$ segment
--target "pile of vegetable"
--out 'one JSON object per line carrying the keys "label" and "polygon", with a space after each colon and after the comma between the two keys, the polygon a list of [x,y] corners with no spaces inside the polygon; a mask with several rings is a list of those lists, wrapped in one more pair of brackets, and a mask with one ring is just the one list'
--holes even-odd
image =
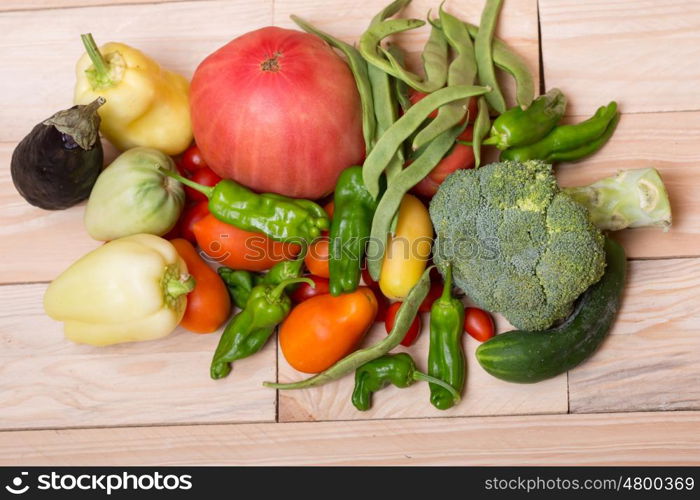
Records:
{"label": "pile of vegetable", "polygon": [[[191,84],[133,47],[115,42],[98,47],[91,35],[81,36],[86,52],[77,63],[74,106],[42,122],[17,146],[12,159],[12,178],[20,194],[30,203],[43,209],[64,209],[87,199],[84,224],[90,237],[107,243],[81,258],[49,285],[44,299],[46,314],[63,323],[68,340],[98,346],[163,338],[180,326],[199,334],[222,332],[208,371],[213,380],[235,375],[235,364],[260,351],[277,330],[282,353],[294,369],[312,376],[289,383],[266,382],[264,386],[285,390],[316,387],[355,373],[352,403],[359,411],[371,408],[372,394],[391,384],[401,388],[428,381],[431,405],[443,411],[460,403],[467,375],[463,332],[481,342],[475,358],[491,375],[511,382],[537,382],[572,369],[595,352],[614,322],[625,283],[625,253],[605,232],[637,227],[670,226],[670,205],[662,179],[654,168],[627,170],[587,186],[560,188],[553,164],[580,160],[598,151],[612,137],[620,116],[614,100],[580,124],[562,124],[568,99],[556,88],[538,97],[525,61],[494,35],[502,0],[487,0],[479,26],[468,24],[442,9],[427,20],[430,33],[422,55],[422,72],[410,70],[400,46],[386,42],[391,35],[427,25],[424,20],[394,18],[411,0],[396,0],[375,16],[354,47],[292,15],[303,32],[269,27],[242,35],[207,57],[196,70]],[[429,314],[429,364],[422,372],[408,352],[392,353],[399,344],[411,349],[421,331],[422,314]],[[98,130],[123,153],[104,169]],[[515,104],[509,108],[496,75],[503,71],[515,81]],[[497,335],[489,312],[500,312],[517,330]],[[388,336],[371,346],[362,342],[376,322],[383,322]],[[483,148],[493,146],[500,151],[500,161],[482,166]],[[465,307],[464,296],[478,307]]]}

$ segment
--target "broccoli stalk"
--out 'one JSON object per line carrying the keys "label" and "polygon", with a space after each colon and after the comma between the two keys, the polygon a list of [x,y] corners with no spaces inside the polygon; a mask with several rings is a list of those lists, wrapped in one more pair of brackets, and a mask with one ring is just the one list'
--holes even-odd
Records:
{"label": "broccoli stalk", "polygon": [[574,200],[588,208],[592,222],[602,230],[616,231],[627,228],[652,227],[657,226],[667,230],[671,224],[671,207],[665,187],[657,170],[653,168],[622,170],[616,175],[602,179],[588,186],[563,188]]}

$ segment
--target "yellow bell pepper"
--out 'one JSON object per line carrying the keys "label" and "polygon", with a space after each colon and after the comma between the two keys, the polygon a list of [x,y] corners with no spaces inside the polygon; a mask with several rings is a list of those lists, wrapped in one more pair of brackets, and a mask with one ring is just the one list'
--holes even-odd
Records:
{"label": "yellow bell pepper", "polygon": [[388,239],[379,281],[380,289],[386,297],[396,300],[403,300],[420,278],[428,262],[433,236],[433,229],[428,211],[424,204],[415,196],[406,194],[400,204],[395,232]]}
{"label": "yellow bell pepper", "polygon": [[194,288],[194,280],[188,273],[186,265],[173,246],[169,241],[150,234],[138,234],[111,241],[84,256],[73,264],[49,285],[44,297],[44,307],[47,314],[53,319],[64,322],[65,337],[75,342],[100,346],[126,342],[150,340],[166,336],[174,330],[184,315],[187,302],[186,294]]}
{"label": "yellow bell pepper", "polygon": [[79,59],[76,69],[77,78],[74,99],[75,104],[88,104],[101,95],[107,101],[98,111],[101,118],[100,130],[106,139],[119,149],[124,150],[139,146],[155,148],[169,155],[182,153],[190,144],[193,138],[189,107],[189,82],[181,75],[164,70],[153,60],[138,50],[125,44],[110,42],[98,48],[91,34],[81,36],[87,52]]}

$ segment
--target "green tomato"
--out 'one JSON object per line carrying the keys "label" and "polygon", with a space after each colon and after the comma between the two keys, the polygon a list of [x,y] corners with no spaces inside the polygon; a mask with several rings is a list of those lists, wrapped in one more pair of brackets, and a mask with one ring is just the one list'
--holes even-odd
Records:
{"label": "green tomato", "polygon": [[175,172],[175,164],[170,157],[154,149],[142,147],[137,147],[124,152],[111,163],[99,176],[91,192],[86,209],[84,223],[89,234],[93,239],[106,241],[141,233],[147,233],[161,236],[170,231],[175,225],[184,206],[185,194],[182,185],[176,180],[166,176],[159,171],[159,167]]}

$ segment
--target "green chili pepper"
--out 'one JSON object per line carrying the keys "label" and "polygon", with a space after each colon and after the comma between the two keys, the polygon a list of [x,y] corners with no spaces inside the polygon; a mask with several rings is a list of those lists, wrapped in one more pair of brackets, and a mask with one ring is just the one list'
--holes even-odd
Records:
{"label": "green chili pepper", "polygon": [[369,243],[367,251],[367,262],[368,270],[373,279],[379,280],[388,235],[394,217],[398,210],[404,195],[434,169],[441,160],[454,144],[456,139],[462,132],[467,125],[463,123],[443,133],[431,142],[419,156],[395,178],[381,198],[377,206],[372,223]]}
{"label": "green chili pepper", "polygon": [[[295,260],[281,261],[277,263],[266,273],[260,276],[255,283],[257,285],[261,284],[266,285],[277,285],[282,282],[291,279],[300,277],[303,272],[305,250],[301,253]],[[290,286],[286,290],[293,290],[295,285]]]}
{"label": "green chili pepper", "polygon": [[525,110],[518,106],[511,108],[497,118],[491,127],[490,136],[483,144],[495,145],[500,150],[528,145],[537,142],[546,136],[559,122],[564,115],[567,103],[567,99],[561,91],[555,88],[550,90],[544,95],[539,97]]}
{"label": "green chili pepper", "polygon": [[483,10],[479,29],[474,42],[476,60],[477,64],[480,84],[491,87],[491,91],[484,96],[491,107],[499,113],[504,113],[506,110],[506,103],[498,83],[495,72],[492,50],[493,37],[498,17],[502,4],[502,0],[487,0]]}
{"label": "green chili pepper", "polygon": [[367,411],[371,406],[372,394],[391,384],[399,388],[405,388],[417,381],[426,381],[444,388],[447,392],[451,393],[457,402],[460,398],[459,394],[447,383],[417,370],[414,361],[408,353],[399,353],[394,355],[389,354],[368,362],[357,368],[355,375],[355,384],[351,400],[353,405],[360,411]]}
{"label": "green chili pepper", "polygon": [[211,378],[219,379],[228,375],[231,370],[230,363],[236,360],[245,358],[254,354],[261,350],[278,325],[284,320],[291,310],[291,301],[285,291],[286,287],[293,284],[304,282],[315,287],[314,282],[308,278],[293,278],[282,281],[276,285],[263,284],[255,286],[252,290],[243,310],[236,314],[226,327],[220,339],[213,358],[210,369]]}
{"label": "green chili pepper", "polygon": [[263,233],[275,241],[301,243],[305,241],[309,242],[320,236],[322,230],[328,229],[329,225],[328,217],[322,207],[309,200],[290,198],[272,193],[257,194],[237,183],[227,179],[220,181],[213,187],[201,185],[165,169],[159,169],[166,175],[173,178],[203,194],[209,199],[209,211],[218,219],[241,229],[252,232]]}
{"label": "green chili pepper", "polygon": [[430,286],[430,275],[433,265],[425,270],[417,284],[412,288],[406,299],[401,305],[395,316],[394,325],[389,335],[379,342],[371,346],[354,352],[342,359],[326,370],[309,378],[294,383],[280,383],[264,382],[263,386],[281,390],[301,389],[320,386],[343,377],[355,370],[361,365],[385,355],[399,344],[405,336],[418,311],[420,305],[428,293]]}
{"label": "green chili pepper", "polygon": [[[473,85],[477,74],[473,45],[465,25],[455,17],[444,11],[441,4],[439,12],[440,18],[440,25],[449,44],[456,51],[456,56],[450,64],[447,77],[447,86],[462,85]],[[412,146],[415,151],[440,134],[461,122],[467,113],[468,99],[463,99],[443,105],[439,108],[437,117],[433,120],[415,136]],[[433,29],[440,29],[434,25]]]}
{"label": "green chili pepper", "polygon": [[569,161],[575,161],[593,153],[605,143],[614,130],[614,124],[611,130],[610,125],[615,123],[618,115],[616,101],[604,106],[600,107],[591,118],[575,125],[563,125],[555,127],[549,134],[539,141],[529,145],[508,149],[502,152],[500,156],[502,160],[524,161],[534,159],[539,159],[546,162],[561,161],[562,157]]}
{"label": "green chili pepper", "polygon": [[[534,98],[535,88],[534,80],[526,61],[509,47],[506,43],[499,39],[494,37],[492,43],[492,55],[493,63],[500,69],[510,74],[516,82],[516,101],[524,110],[530,105]],[[464,23],[467,28],[472,39],[475,39],[479,31],[478,27],[469,23]]]}
{"label": "green chili pepper", "polygon": [[366,188],[375,199],[379,193],[379,179],[399,147],[422,123],[433,110],[446,103],[476,95],[480,95],[490,90],[485,87],[460,85],[441,89],[430,94],[414,105],[384,133],[366,159],[363,166],[363,178]]}
{"label": "green chili pepper", "polygon": [[608,125],[604,133],[598,138],[588,143],[573,149],[559,152],[554,152],[549,156],[547,160],[553,163],[560,162],[575,162],[591,155],[599,150],[610,138],[614,132],[620,119],[620,115],[618,112],[613,119]]}
{"label": "green chili pepper", "polygon": [[360,97],[362,109],[363,123],[363,135],[365,140],[366,152],[369,152],[375,140],[375,129],[376,125],[374,115],[374,103],[372,95],[372,90],[368,74],[368,65],[356,48],[316,28],[297,16],[291,14],[290,18],[301,28],[308,33],[314,34],[342,52],[345,55],[354,78]]}
{"label": "green chili pepper", "polygon": [[216,270],[226,285],[233,303],[239,308],[243,308],[246,304],[252,290],[257,284],[259,277],[253,273],[245,270],[236,270],[223,266]]}
{"label": "green chili pepper", "polygon": [[330,232],[329,270],[330,274],[330,293],[335,296],[355,291],[358,286],[361,273],[361,266],[370,232],[372,220],[377,204],[376,200],[368,193],[362,180],[362,167],[354,166],[344,170],[339,177],[334,194],[335,207]]}
{"label": "green chili pepper", "polygon": [[478,110],[476,119],[474,123],[472,138],[472,145],[475,163],[475,167],[479,168],[481,159],[481,148],[483,139],[488,133],[491,124],[487,102],[483,96],[480,96],[478,102]]}
{"label": "green chili pepper", "polygon": [[460,394],[464,387],[466,375],[466,361],[462,346],[462,339],[465,317],[465,309],[461,301],[452,296],[452,270],[448,263],[445,273],[445,281],[442,296],[434,302],[431,308],[430,323],[430,342],[428,362],[428,373],[432,376],[442,380],[449,384],[457,394],[457,399],[453,391],[448,391],[443,385],[430,383],[431,397],[431,403],[438,409],[447,409],[458,403]]}

